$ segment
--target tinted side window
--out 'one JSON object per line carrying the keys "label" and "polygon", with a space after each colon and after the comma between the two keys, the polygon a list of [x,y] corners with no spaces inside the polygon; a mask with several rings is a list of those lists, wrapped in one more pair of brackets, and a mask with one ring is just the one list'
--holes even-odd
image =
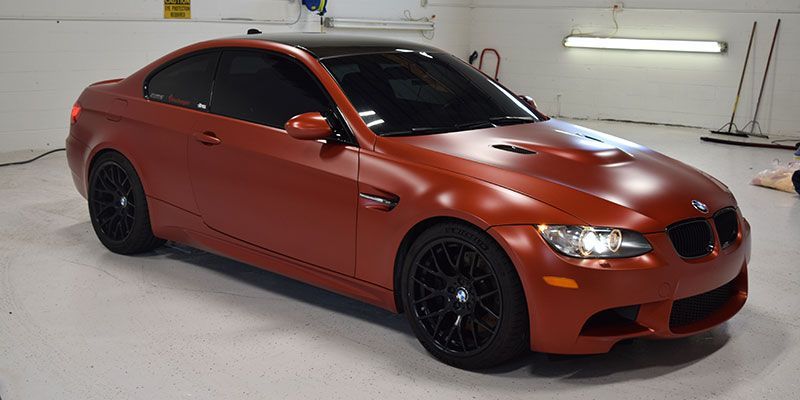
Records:
{"label": "tinted side window", "polygon": [[259,51],[237,50],[230,50],[223,52],[216,78],[211,108],[214,113],[283,129],[287,121],[296,115],[308,112],[319,112],[326,115],[331,108],[329,101],[316,82],[316,78],[309,73],[302,66],[288,58]]}
{"label": "tinted side window", "polygon": [[152,100],[189,108],[205,110],[209,104],[212,83],[215,69],[219,56],[219,52],[210,52],[189,57],[170,65],[154,74],[149,80],[145,88],[145,95]]}

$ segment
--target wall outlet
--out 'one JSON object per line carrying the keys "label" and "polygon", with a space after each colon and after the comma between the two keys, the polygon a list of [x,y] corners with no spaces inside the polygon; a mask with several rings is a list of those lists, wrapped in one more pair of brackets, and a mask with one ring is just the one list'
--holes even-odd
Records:
{"label": "wall outlet", "polygon": [[623,11],[624,7],[624,3],[621,1],[612,1],[611,3],[611,7],[613,11],[619,12]]}

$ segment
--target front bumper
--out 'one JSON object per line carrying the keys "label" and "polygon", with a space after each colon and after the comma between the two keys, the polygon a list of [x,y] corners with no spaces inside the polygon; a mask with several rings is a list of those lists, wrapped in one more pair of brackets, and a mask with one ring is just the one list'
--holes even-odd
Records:
{"label": "front bumper", "polygon": [[[529,315],[532,350],[560,354],[587,354],[608,352],[619,340],[639,337],[666,338],[682,337],[710,329],[735,315],[743,306],[747,297],[747,266],[750,256],[750,225],[737,211],[740,229],[736,241],[722,250],[715,231],[715,251],[701,258],[689,260],[681,258],[675,251],[670,240],[665,232],[644,235],[653,246],[653,251],[641,256],[627,259],[583,260],[562,256],[551,249],[532,226],[497,226],[488,230],[508,252],[517,269],[525,291]],[[704,299],[715,299],[713,310],[703,309],[702,318],[686,321],[676,314],[670,323],[674,302],[686,298],[676,307],[677,313],[703,306]],[[579,284],[577,289],[549,286],[543,279],[544,275],[574,279]],[[721,290],[725,297],[719,300]]]}

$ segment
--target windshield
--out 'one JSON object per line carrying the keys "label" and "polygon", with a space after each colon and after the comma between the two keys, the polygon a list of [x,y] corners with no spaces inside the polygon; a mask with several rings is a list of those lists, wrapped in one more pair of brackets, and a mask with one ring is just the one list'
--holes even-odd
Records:
{"label": "windshield", "polygon": [[321,61],[331,73],[367,125],[374,133],[385,136],[440,133],[538,121],[537,115],[512,93],[502,87],[469,65],[448,54],[405,51],[407,52],[355,55],[325,59]]}

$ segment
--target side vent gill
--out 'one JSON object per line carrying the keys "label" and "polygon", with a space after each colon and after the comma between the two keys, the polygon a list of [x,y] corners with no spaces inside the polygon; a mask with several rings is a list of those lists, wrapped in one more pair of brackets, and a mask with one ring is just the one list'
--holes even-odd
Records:
{"label": "side vent gill", "polygon": [[501,150],[520,154],[536,154],[536,152],[534,151],[519,147],[507,144],[496,144],[491,147]]}

